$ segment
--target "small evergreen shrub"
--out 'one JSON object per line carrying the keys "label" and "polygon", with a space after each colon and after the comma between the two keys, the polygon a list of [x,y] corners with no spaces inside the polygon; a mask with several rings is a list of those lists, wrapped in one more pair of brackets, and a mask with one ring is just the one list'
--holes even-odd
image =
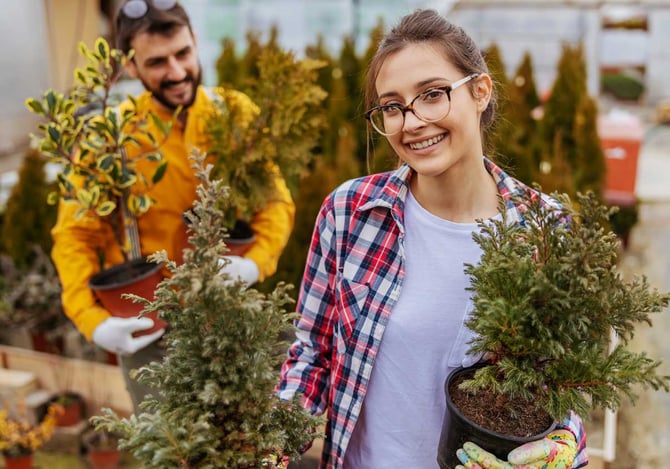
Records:
{"label": "small evergreen shrub", "polygon": [[161,400],[149,396],[141,405],[147,411],[123,420],[107,408],[102,416],[92,419],[98,428],[121,434],[120,448],[128,450],[147,468],[225,468],[230,469],[286,467],[281,463],[283,456],[298,457],[299,451],[318,435],[316,429],[322,420],[308,414],[298,400],[280,401],[273,390],[279,379],[278,370],[288,345],[279,337],[293,328],[291,324],[296,315],[285,308],[293,302],[288,295],[289,285],[280,284],[268,295],[219,274],[219,261],[227,250],[222,240],[225,232],[222,222],[225,215],[218,202],[227,196],[227,187],[219,180],[210,180],[211,167],[202,168],[204,159],[200,157],[198,174],[201,182],[191,218],[191,248],[184,251],[184,263],[178,266],[167,258],[164,252],[151,256],[155,262],[165,262],[173,276],[162,281],[155,293],[155,301],[135,298],[145,304],[144,313],[155,311],[172,326],[165,336],[167,351],[164,361],[141,368],[136,379],[160,389]]}
{"label": "small evergreen shrub", "polygon": [[[600,203],[593,193],[578,196],[574,206],[566,194],[553,193],[561,207],[542,207],[539,198],[525,194],[517,199],[528,208],[523,214],[525,224],[511,223],[502,207],[503,219],[481,224],[482,232],[474,237],[483,250],[480,264],[465,267],[471,279],[474,309],[466,325],[476,334],[471,341],[472,353],[488,353],[491,361],[478,371],[474,378],[460,385],[474,393],[485,388],[497,394],[531,400],[560,422],[571,409],[582,415],[587,415],[589,408],[618,408],[622,395],[636,401],[636,386],[669,391],[670,377],[656,374],[660,363],[643,353],[633,353],[625,348],[639,323],[651,323],[650,314],[661,312],[670,303],[670,295],[653,290],[643,276],[626,283],[617,271],[618,241],[615,234],[603,228],[611,211]],[[620,338],[619,344],[609,353],[611,330]]]}

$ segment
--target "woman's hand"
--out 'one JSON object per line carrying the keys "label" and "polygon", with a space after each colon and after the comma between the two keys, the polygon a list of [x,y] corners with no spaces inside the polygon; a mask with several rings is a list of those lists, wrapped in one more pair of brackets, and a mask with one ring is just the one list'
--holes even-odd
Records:
{"label": "woman's hand", "polygon": [[462,464],[455,469],[567,469],[571,468],[577,452],[577,444],[574,436],[569,430],[556,430],[542,439],[522,445],[510,452],[508,456],[508,461],[503,461],[471,442],[467,442],[457,452],[457,456]]}

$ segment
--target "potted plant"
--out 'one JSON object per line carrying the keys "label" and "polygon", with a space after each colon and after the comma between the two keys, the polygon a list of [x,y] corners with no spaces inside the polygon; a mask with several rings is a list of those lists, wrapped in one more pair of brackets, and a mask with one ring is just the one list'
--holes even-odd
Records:
{"label": "potted plant", "polygon": [[42,249],[37,245],[33,245],[33,257],[28,267],[19,268],[10,256],[0,254],[0,328],[16,332],[16,328],[24,328],[30,336],[33,350],[50,353],[61,353],[63,349],[63,331],[68,323],[62,313],[60,300],[61,290],[60,283],[52,263]]}
{"label": "potted plant", "polygon": [[34,424],[24,417],[11,417],[7,409],[0,409],[0,451],[3,455],[6,469],[31,469],[34,452],[51,438],[58,417],[63,408],[57,404],[51,404],[48,408],[46,415],[39,423]]}
{"label": "potted plant", "polygon": [[[522,222],[509,219],[503,206],[501,219],[480,223],[481,232],[473,236],[482,249],[480,264],[466,266],[466,272],[470,275],[473,307],[466,325],[471,330],[470,353],[475,357],[484,354],[486,360],[473,367],[454,371],[445,384],[448,413],[439,446],[438,459],[441,468],[453,468],[458,463],[454,453],[466,441],[473,441],[506,461],[508,451],[524,442],[541,438],[553,424],[566,418],[571,410],[586,416],[590,408],[617,408],[623,395],[635,401],[635,387],[669,390],[670,377],[656,374],[660,362],[625,349],[638,323],[651,323],[649,315],[668,306],[670,295],[661,293],[650,287],[643,276],[627,283],[616,270],[616,261],[620,251],[616,235],[604,228],[612,210],[602,205],[594,194],[579,194],[576,205],[564,194],[552,194],[560,205],[543,206],[537,193],[530,191],[513,197],[527,207]],[[611,330],[618,336],[619,342],[610,352]],[[523,416],[530,412],[530,421],[540,425],[534,428],[524,424]],[[491,419],[497,417],[503,425],[496,425]],[[458,430],[448,427],[455,424]]]}
{"label": "potted plant", "polygon": [[173,327],[165,333],[166,355],[162,362],[155,362],[141,369],[136,376],[139,381],[160,388],[161,400],[148,396],[141,406],[147,411],[128,419],[120,418],[111,410],[105,408],[103,416],[92,418],[96,427],[121,434],[120,448],[131,452],[145,467],[223,467],[231,469],[286,467],[286,456],[296,457],[299,450],[315,437],[321,420],[308,414],[298,400],[281,402],[274,391],[285,346],[280,338],[281,332],[290,328],[295,315],[286,312],[286,305],[291,302],[286,285],[280,285],[267,295],[225,275],[217,275],[219,259],[226,249],[222,236],[224,212],[220,205],[221,198],[226,196],[226,188],[220,180],[211,181],[200,156],[198,174],[200,182],[189,243],[194,247],[185,250],[183,265],[168,261],[164,252],[153,255],[155,259],[165,263],[173,274],[159,284],[153,301],[139,299],[147,312],[158,311]]}
{"label": "potted plant", "polygon": [[[45,118],[35,138],[40,151],[51,162],[61,166],[57,175],[58,191],[49,194],[48,202],[55,203],[59,199],[78,206],[77,217],[96,217],[109,225],[126,262],[91,278],[91,285],[105,307],[114,314],[121,293],[129,291],[125,285],[116,285],[115,282],[127,279],[132,282],[135,277],[150,278],[149,292],[160,278],[160,266],[149,264],[141,256],[137,219],[152,206],[153,201],[147,194],[148,189],[162,178],[167,166],[159,150],[170,130],[170,124],[165,124],[152,113],[139,114],[132,96],[126,96],[134,106],[121,112],[117,107],[122,98],[112,91],[122,74],[124,66],[132,57],[132,53],[126,56],[119,50],[110,48],[105,39],[99,37],[91,50],[83,43],[79,43],[79,51],[88,61],[86,68],[75,70],[76,85],[66,94],[47,89],[40,99],[30,98],[25,102],[29,110]],[[161,135],[156,136],[148,132],[143,135],[150,143],[150,150],[141,150],[136,134],[150,122],[157,126]],[[147,161],[152,163],[149,176],[139,171],[137,167]],[[128,315],[135,315],[130,302],[122,302],[123,308]],[[112,294],[111,304],[102,294],[106,291]]]}
{"label": "potted plant", "polygon": [[321,104],[328,94],[317,85],[317,73],[323,62],[308,58],[297,60],[291,52],[269,45],[258,56],[258,75],[249,77],[243,87],[245,92],[258,107],[250,109],[245,100],[239,100],[237,90],[220,88],[221,99],[214,99],[214,108],[206,120],[207,140],[204,144],[213,165],[212,176],[230,188],[229,194],[221,203],[225,204],[224,224],[228,231],[228,248],[233,250],[239,238],[241,243],[250,242],[254,236],[248,224],[253,215],[275,197],[275,180],[279,173],[291,188],[295,186],[313,157],[313,153],[325,124],[325,111]]}
{"label": "potted plant", "polygon": [[82,442],[86,452],[86,456],[93,469],[113,469],[119,467],[121,457],[121,453],[118,447],[119,441],[119,435],[103,430],[90,429],[82,434]]}

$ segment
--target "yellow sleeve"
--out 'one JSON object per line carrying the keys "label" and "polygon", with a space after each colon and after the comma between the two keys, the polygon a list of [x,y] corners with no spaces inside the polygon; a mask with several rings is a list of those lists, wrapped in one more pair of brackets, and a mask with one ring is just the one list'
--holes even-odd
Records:
{"label": "yellow sleeve", "polygon": [[60,201],[57,223],[52,230],[52,235],[54,243],[51,255],[62,285],[62,302],[65,313],[87,340],[91,340],[93,332],[98,325],[111,315],[97,303],[94,294],[88,286],[88,281],[90,277],[99,271],[99,253],[104,253],[109,245],[111,230],[97,219],[91,218],[76,220],[74,215],[78,207],[75,203],[68,203]]}
{"label": "yellow sleeve", "polygon": [[262,281],[276,272],[279,259],[289,239],[294,225],[295,211],[295,206],[288,188],[284,180],[278,173],[275,181],[276,197],[269,202],[264,209],[256,213],[251,223],[255,236],[255,241],[244,256],[254,261],[258,267],[260,276],[259,281]]}

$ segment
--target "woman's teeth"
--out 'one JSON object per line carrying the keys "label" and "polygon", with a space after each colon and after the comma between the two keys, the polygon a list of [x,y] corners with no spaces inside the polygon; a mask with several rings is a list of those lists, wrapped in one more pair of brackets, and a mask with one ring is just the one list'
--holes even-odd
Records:
{"label": "woman's teeth", "polygon": [[442,134],[440,135],[421,142],[410,143],[409,145],[411,149],[418,150],[423,149],[435,144],[444,139],[445,136],[446,135]]}

